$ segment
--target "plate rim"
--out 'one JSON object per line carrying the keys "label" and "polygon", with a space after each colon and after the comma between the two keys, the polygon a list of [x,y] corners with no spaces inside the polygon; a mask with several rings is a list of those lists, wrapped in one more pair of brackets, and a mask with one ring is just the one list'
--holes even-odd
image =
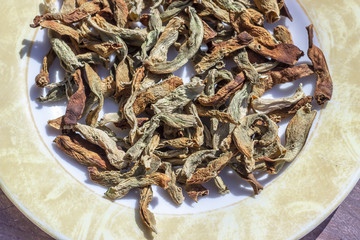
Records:
{"label": "plate rim", "polygon": [[[0,176],[0,185],[5,194],[24,215],[29,219],[37,226],[45,232],[49,234],[50,236],[60,238],[62,239],[67,237],[51,228],[50,226],[36,217],[36,216],[32,214],[30,210],[25,207],[21,202],[16,195],[12,194],[10,190],[6,186],[1,175]],[[313,229],[323,221],[328,216],[335,210],[337,206],[341,204],[341,203],[355,186],[357,182],[360,178],[360,169],[358,169],[357,173],[354,173],[351,183],[347,185],[341,196],[332,200],[332,205],[328,207],[328,211],[321,216],[314,220],[307,226],[307,230],[298,233],[298,236],[301,237],[305,235]],[[297,0],[299,4],[303,7],[304,12],[308,15],[309,19],[315,24],[313,20],[305,10],[303,6],[302,1],[301,2]],[[320,36],[319,37],[320,44],[323,42]],[[327,1],[322,1],[325,2]]]}

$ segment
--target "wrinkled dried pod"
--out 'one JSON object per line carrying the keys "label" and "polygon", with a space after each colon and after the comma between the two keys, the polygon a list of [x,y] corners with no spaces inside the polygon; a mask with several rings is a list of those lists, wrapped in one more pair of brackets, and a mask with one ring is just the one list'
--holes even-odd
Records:
{"label": "wrinkled dried pod", "polygon": [[53,21],[48,20],[46,21],[42,21],[40,24],[41,27],[50,29],[58,33],[58,34],[68,36],[74,39],[78,43],[80,43],[80,35],[77,30],[73,29],[73,28],[63,24]]}
{"label": "wrinkled dried pod", "polygon": [[236,127],[234,129],[232,133],[232,138],[236,147],[245,157],[244,162],[244,166],[247,172],[248,173],[252,173],[255,168],[255,161],[253,157],[255,144],[264,147],[274,143],[277,139],[278,128],[276,124],[270,118],[263,114],[253,114],[245,117],[240,120],[240,124]]}
{"label": "wrinkled dried pod", "polygon": [[123,27],[126,25],[128,16],[128,9],[126,4],[124,0],[110,0],[110,2],[112,6],[113,11],[115,20],[118,27]]}
{"label": "wrinkled dried pod", "polygon": [[268,31],[264,28],[260,26],[255,25],[252,20],[252,16],[251,12],[245,10],[239,13],[231,13],[230,15],[231,19],[231,23],[234,29],[239,33],[243,31],[245,31],[253,37],[258,42],[262,45],[269,47],[276,45],[276,42],[274,38],[269,31]]}
{"label": "wrinkled dried pod", "polygon": [[145,62],[144,64],[150,71],[154,73],[161,74],[171,73],[177,70],[188,62],[188,60],[192,58],[196,53],[200,47],[204,34],[204,30],[202,22],[198,15],[196,13],[195,9],[191,7],[187,7],[190,19],[189,25],[190,31],[190,35],[186,42],[187,43],[182,44],[177,55],[174,60],[161,63],[153,64],[149,62]]}
{"label": "wrinkled dried pod", "polygon": [[290,21],[293,21],[293,18],[284,0],[276,0],[278,1],[278,5],[280,10],[280,15],[287,17]]}
{"label": "wrinkled dried pod", "polygon": [[303,51],[302,51],[296,46],[292,44],[282,43],[277,44],[272,46],[266,46],[256,41],[255,41],[250,44],[249,43],[249,48],[253,51],[263,56],[272,58],[274,60],[290,65],[295,65],[299,59],[301,57],[304,55]]}
{"label": "wrinkled dried pod", "polygon": [[166,61],[167,54],[170,47],[170,46],[174,44],[178,38],[179,34],[179,30],[181,26],[185,23],[184,19],[177,17],[175,17],[169,21],[160,37],[159,38],[150,53],[149,56],[144,63],[145,64],[152,65]]}
{"label": "wrinkled dried pod", "polygon": [[42,21],[49,20],[59,20],[67,24],[74,23],[79,21],[87,17],[89,16],[87,15],[92,15],[100,11],[100,5],[101,5],[99,1],[91,1],[83,4],[79,7],[70,12],[66,13],[47,13],[43,15],[34,17],[33,24],[29,25],[34,28],[39,26]]}
{"label": "wrinkled dried pod", "polygon": [[185,185],[185,190],[191,199],[192,199],[196,202],[198,202],[198,196],[205,196],[209,194],[209,190],[207,189],[203,186],[199,184],[197,184],[187,185],[189,184]]}
{"label": "wrinkled dried pod", "polygon": [[48,70],[54,61],[56,57],[56,55],[52,48],[50,49],[46,56],[43,59],[42,66],[40,72],[35,78],[35,82],[37,87],[44,87],[48,85],[50,81],[49,77],[49,73]]}
{"label": "wrinkled dried pod", "polygon": [[102,91],[102,80],[94,70],[89,64],[85,63],[85,71],[87,80],[90,88],[92,92],[97,98],[99,102],[98,106],[93,110],[90,111],[86,118],[86,123],[91,126],[95,126],[96,123],[100,112],[103,106],[104,102],[104,97]]}
{"label": "wrinkled dried pod", "polygon": [[108,198],[113,199],[118,199],[124,197],[131,189],[136,188],[146,187],[152,185],[156,185],[166,189],[168,188],[168,182],[170,182],[170,180],[165,174],[157,172],[147,175],[139,176],[135,177],[131,177],[124,179],[123,179],[115,186],[108,189],[105,194]]}
{"label": "wrinkled dried pod", "polygon": [[315,72],[306,64],[302,64],[292,67],[286,68],[278,70],[274,70],[267,73],[261,76],[260,75],[261,80],[258,84],[253,87],[253,94],[257,97],[261,97],[264,93],[266,91],[270,89],[274,86],[278,84],[290,82],[292,82],[298,79],[312,75]]}
{"label": "wrinkled dried pod", "polygon": [[146,186],[148,187],[143,188],[140,194],[140,198],[139,205],[140,216],[144,224],[157,234],[156,226],[156,223],[154,214],[148,209],[148,207],[150,203],[153,198],[153,192],[151,186]]}
{"label": "wrinkled dried pod", "polygon": [[270,99],[256,98],[254,95],[251,104],[252,108],[258,113],[268,114],[268,113],[285,108],[289,107],[293,105],[305,97],[305,94],[302,89],[302,85],[301,83],[295,93],[291,97],[287,97],[275,99]]}
{"label": "wrinkled dried pod", "polygon": [[253,39],[250,35],[245,32],[243,32],[238,35],[230,40],[221,42],[217,44],[213,44],[212,48],[209,51],[209,53],[205,54],[195,66],[195,71],[199,74],[203,73],[210,68],[214,66],[225,57],[229,55],[231,53],[240,49],[244,48],[248,45],[253,41]]}
{"label": "wrinkled dried pod", "polygon": [[74,79],[78,87],[77,91],[69,98],[69,100],[64,118],[63,120],[65,125],[75,125],[80,118],[81,118],[85,105],[86,98],[85,89],[81,75],[81,71],[80,69],[76,70],[76,71],[74,75]]}
{"label": "wrinkled dried pod", "polygon": [[280,158],[275,159],[271,161],[265,161],[266,167],[268,172],[274,174],[278,173],[286,162],[290,162],[294,160],[304,146],[311,127],[317,113],[315,110],[311,110],[311,105],[307,104],[298,110],[294,117],[290,121],[286,129],[285,136],[285,146],[286,152],[284,156]]}
{"label": "wrinkled dried pod", "polygon": [[316,87],[315,91],[314,96],[318,104],[321,105],[330,100],[332,96],[333,86],[332,81],[327,64],[325,57],[322,51],[317,47],[313,43],[313,25],[309,25],[307,28],[309,39],[309,44],[308,55],[311,60],[313,64],[314,72],[316,73],[317,77]]}
{"label": "wrinkled dried pod", "polygon": [[285,26],[279,25],[280,26],[276,26],[273,31],[274,32],[274,36],[279,42],[284,43],[290,44],[294,44],[291,33]]}
{"label": "wrinkled dried pod", "polygon": [[276,22],[276,21],[280,20],[280,10],[278,5],[277,0],[254,0],[255,3],[257,7],[265,16],[267,22],[272,23]]}
{"label": "wrinkled dried pod", "polygon": [[229,97],[230,97],[240,89],[242,88],[245,78],[243,72],[241,72],[235,77],[233,81],[230,82],[220,89],[217,93],[210,97],[209,96],[201,95],[197,99],[201,105],[205,106],[209,106],[220,105],[226,102]]}
{"label": "wrinkled dried pod", "polygon": [[105,170],[109,170],[114,169],[110,164],[107,158],[104,150],[97,146],[83,139],[80,135],[76,134],[72,134],[68,135],[60,135],[56,137],[54,141],[61,150],[81,164],[88,166],[94,166]]}
{"label": "wrinkled dried pod", "polygon": [[139,93],[137,96],[133,105],[133,107],[135,115],[137,115],[143,112],[150,104],[154,104],[155,103],[159,100],[165,97],[178,87],[184,84],[181,78],[177,77],[172,77],[158,84],[148,88],[144,91]]}
{"label": "wrinkled dried pod", "polygon": [[165,170],[165,174],[171,179],[169,183],[168,184],[168,188],[166,189],[175,204],[176,203],[177,205],[181,205],[184,200],[184,198],[181,187],[177,186],[176,181],[176,175],[172,169],[171,164],[167,162],[163,162],[161,166],[159,167]]}
{"label": "wrinkled dried pod", "polygon": [[222,8],[213,0],[201,0],[203,1],[199,1],[201,5],[203,5],[207,12],[214,15],[214,17],[225,23],[230,23],[230,19],[229,12],[226,10]]}
{"label": "wrinkled dried pod", "polygon": [[191,176],[191,177],[186,180],[186,184],[201,184],[207,182],[217,176],[223,168],[227,165],[231,158],[232,158],[233,154],[232,152],[227,152],[222,155],[218,158],[209,162],[207,166],[204,168],[198,168]]}
{"label": "wrinkled dried pod", "polygon": [[89,126],[80,124],[77,124],[74,128],[75,130],[80,132],[88,141],[99,146],[100,147],[105,150],[107,156],[110,162],[115,168],[120,169],[127,167],[130,163],[127,161],[123,160],[124,156],[124,151],[118,149],[115,141],[114,141],[103,131],[99,129],[93,128]]}

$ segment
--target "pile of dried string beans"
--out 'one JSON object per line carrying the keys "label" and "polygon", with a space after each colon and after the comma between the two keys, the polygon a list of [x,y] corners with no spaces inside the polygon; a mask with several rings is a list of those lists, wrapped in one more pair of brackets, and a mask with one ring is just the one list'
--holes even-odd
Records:
{"label": "pile of dried string beans", "polygon": [[[281,15],[292,18],[283,0],[182,0],[64,0],[60,10],[56,9],[55,1],[47,0],[43,5],[45,13],[35,17],[31,28],[41,27],[47,29],[52,48],[44,58],[41,71],[35,79],[37,87],[47,87],[47,95],[37,98],[41,103],[69,99],[64,115],[47,123],[62,132],[54,141],[60,149],[80,163],[87,166],[91,180],[109,188],[105,194],[110,199],[123,198],[132,188],[140,188],[140,214],[145,224],[155,232],[155,217],[147,208],[153,196],[151,185],[156,185],[165,189],[177,205],[184,201],[182,186],[190,197],[196,201],[198,196],[204,196],[210,192],[201,184],[212,180],[222,195],[230,192],[218,173],[226,166],[230,167],[252,186],[256,195],[263,188],[253,175],[253,171],[264,171],[275,175],[286,162],[291,162],[303,147],[316,114],[311,105],[313,97],[305,95],[300,84],[293,96],[277,99],[263,99],[262,95],[276,84],[291,82],[300,78],[316,74],[315,100],[321,105],[330,100],[332,93],[332,83],[324,56],[320,49],[313,45],[313,26],[308,26],[309,42],[308,55],[313,64],[295,64],[304,53],[294,45],[291,34],[285,26],[275,26],[272,34],[264,28],[264,19],[270,23],[278,21]],[[197,74],[186,84],[172,73],[191,61]],[[50,83],[48,70],[57,57],[65,73],[62,81]],[[106,97],[118,103],[118,111],[99,116]],[[285,146],[280,143],[277,123],[288,117],[292,117],[286,129]],[[121,129],[129,129],[127,137],[120,137],[110,128],[110,124]],[[101,65],[109,70],[109,76],[101,80],[97,72]],[[171,46],[177,50],[177,56],[169,62],[166,57]],[[224,59],[232,60],[237,66],[230,70],[226,70]],[[144,28],[132,27],[139,20]],[[207,44],[208,51],[201,51],[201,44]],[[86,124],[77,123],[82,117]]]}

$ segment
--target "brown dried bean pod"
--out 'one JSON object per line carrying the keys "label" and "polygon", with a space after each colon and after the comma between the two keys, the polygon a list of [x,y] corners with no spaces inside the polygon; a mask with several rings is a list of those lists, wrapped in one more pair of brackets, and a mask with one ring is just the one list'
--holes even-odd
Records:
{"label": "brown dried bean pod", "polygon": [[260,11],[265,14],[265,19],[266,17],[267,22],[272,23],[276,22],[276,21],[280,20],[280,10],[278,5],[277,0],[254,0],[255,4]]}
{"label": "brown dried bean pod", "polygon": [[61,150],[68,155],[73,158],[78,162],[83,165],[97,167],[106,170],[112,170],[114,169],[110,164],[107,158],[104,150],[94,144],[91,143],[82,138],[80,135],[74,133],[69,135],[60,135],[56,137],[54,141]]}
{"label": "brown dried bean pod", "polygon": [[84,3],[79,7],[75,9],[71,12],[65,13],[47,13],[43,15],[39,16],[36,16],[33,21],[33,24],[30,24],[30,27],[35,28],[39,26],[42,21],[47,20],[59,20],[67,24],[74,23],[86,18],[88,15],[92,15],[100,11],[101,9],[100,10],[101,3],[97,1],[90,1],[92,2],[88,2]]}
{"label": "brown dried bean pod", "polygon": [[280,26],[276,26],[273,31],[274,32],[274,36],[279,42],[284,43],[290,44],[294,44],[291,33],[285,26],[279,25]]}
{"label": "brown dried bean pod", "polygon": [[224,104],[227,100],[230,97],[234,94],[240,89],[241,89],[245,80],[245,77],[243,72],[241,72],[235,77],[233,81],[230,82],[223,87],[215,94],[211,96],[201,95],[197,99],[201,105],[206,106],[211,106]]}
{"label": "brown dried bean pod", "polygon": [[86,96],[85,89],[81,75],[81,70],[77,69],[74,75],[74,79],[78,87],[77,91],[69,98],[69,100],[66,111],[63,121],[65,125],[75,125],[77,122],[81,117],[85,106]]}
{"label": "brown dried bean pod", "polygon": [[322,51],[317,47],[313,43],[313,25],[309,25],[307,28],[309,39],[309,48],[307,53],[313,64],[314,70],[317,76],[316,88],[315,91],[314,96],[318,104],[321,105],[330,100],[332,96],[333,86],[332,80],[329,71],[327,63],[324,55]]}

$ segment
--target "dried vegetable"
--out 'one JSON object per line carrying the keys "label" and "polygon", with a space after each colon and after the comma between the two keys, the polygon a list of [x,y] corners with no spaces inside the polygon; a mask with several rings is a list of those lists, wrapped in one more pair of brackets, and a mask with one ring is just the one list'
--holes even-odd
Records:
{"label": "dried vegetable", "polygon": [[[52,49],[44,56],[41,69],[35,80],[37,87],[47,88],[47,94],[38,98],[38,102],[51,102],[67,99],[68,104],[64,115],[49,121],[49,125],[61,131],[54,141],[59,148],[81,164],[88,166],[89,176],[92,181],[109,188],[104,195],[110,199],[120,199],[135,187],[140,189],[139,209],[141,218],[148,228],[156,232],[155,215],[147,208],[153,197],[152,184],[165,189],[175,204],[181,205],[185,198],[183,190],[196,202],[200,196],[208,195],[209,191],[203,184],[208,182],[216,186],[220,194],[226,194],[231,191],[219,174],[224,168],[229,167],[252,186],[256,195],[264,188],[253,175],[257,171],[265,171],[270,174],[278,173],[286,162],[292,162],[304,146],[316,114],[311,105],[314,97],[304,94],[301,83],[293,96],[274,99],[266,99],[262,97],[265,92],[278,84],[290,82],[312,75],[317,77],[314,99],[321,105],[330,100],[332,93],[332,82],[324,55],[320,49],[313,44],[313,26],[308,26],[309,44],[308,55],[312,63],[297,63],[304,54],[294,43],[290,31],[284,26],[276,26],[271,34],[264,26],[264,22],[275,23],[283,16],[293,20],[284,1],[268,0],[243,0],[233,1],[221,0],[181,1],[177,0],[151,1],[105,0],[80,1],[66,0],[58,12],[55,1],[46,0],[44,14],[35,17],[31,27],[47,28]],[[193,63],[196,74],[188,83],[173,73],[189,62]],[[63,80],[55,82],[49,73],[49,69],[57,57],[65,73]],[[286,130],[285,145],[281,145],[277,123],[285,118],[291,118]],[[110,99],[118,104],[118,111],[102,114],[105,99]],[[174,59],[168,60],[168,53],[173,46],[178,51]],[[108,76],[102,79],[99,75],[99,68],[108,69]],[[116,133],[115,128],[128,130],[128,134],[120,136]],[[231,59],[237,66],[229,70],[225,63]],[[203,51],[201,46],[206,44],[209,50]],[[133,27],[140,22],[142,27]]]}

